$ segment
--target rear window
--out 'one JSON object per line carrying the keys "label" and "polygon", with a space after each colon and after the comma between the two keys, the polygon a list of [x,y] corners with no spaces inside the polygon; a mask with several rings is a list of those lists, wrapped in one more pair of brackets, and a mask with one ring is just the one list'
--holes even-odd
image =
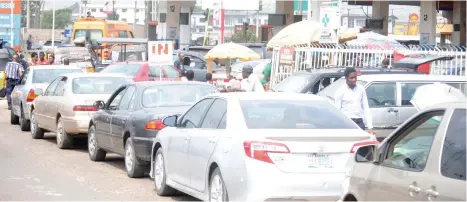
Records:
{"label": "rear window", "polygon": [[357,127],[351,120],[346,117],[336,108],[330,103],[326,101],[308,101],[286,100],[246,100],[240,102],[246,124],[249,129],[357,129]]}
{"label": "rear window", "polygon": [[56,78],[64,74],[73,73],[82,73],[84,72],[80,69],[46,69],[34,68],[33,70],[32,79],[32,83],[49,83],[53,81]]}
{"label": "rear window", "polygon": [[75,94],[111,94],[118,88],[122,85],[130,83],[130,80],[125,78],[117,77],[83,77],[81,78],[77,78],[73,79],[72,86],[72,92]]}
{"label": "rear window", "polygon": [[194,103],[203,97],[218,91],[214,87],[205,85],[195,85],[191,84],[189,85],[175,85],[155,86],[146,88],[143,92],[143,99],[142,103],[144,107],[149,108],[167,106],[188,106]]}
{"label": "rear window", "polygon": [[317,77],[317,75],[305,74],[295,74],[286,78],[274,86],[273,87],[272,89],[277,92],[286,92],[297,93],[301,92],[304,88],[310,85]]}
{"label": "rear window", "polygon": [[120,73],[125,75],[134,77],[140,70],[142,66],[143,65],[137,64],[117,64],[115,65],[110,65],[101,71],[101,73]]}

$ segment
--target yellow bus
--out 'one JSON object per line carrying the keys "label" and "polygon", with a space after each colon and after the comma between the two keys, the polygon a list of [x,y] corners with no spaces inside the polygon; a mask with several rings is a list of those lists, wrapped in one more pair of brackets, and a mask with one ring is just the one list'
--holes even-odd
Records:
{"label": "yellow bus", "polygon": [[[73,27],[72,38],[72,42],[77,38],[83,37],[91,42],[95,42],[95,40],[103,37],[108,38],[135,38],[132,31],[127,23],[122,21],[107,20],[98,18],[90,17],[86,17],[84,18],[80,18],[75,21]],[[105,44],[101,44],[104,46],[103,53],[99,55],[101,56],[101,60],[110,60],[111,56],[110,47]]]}

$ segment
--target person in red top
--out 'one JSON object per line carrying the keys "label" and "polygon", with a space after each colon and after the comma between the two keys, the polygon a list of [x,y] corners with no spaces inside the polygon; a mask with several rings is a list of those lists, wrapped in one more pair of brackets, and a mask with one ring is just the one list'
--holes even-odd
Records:
{"label": "person in red top", "polygon": [[31,60],[29,62],[29,66],[34,66],[38,65],[38,56],[36,52],[32,52],[34,53],[31,53]]}
{"label": "person in red top", "polygon": [[40,52],[39,55],[39,60],[37,64],[40,65],[48,65],[50,64],[46,59],[45,61],[45,56],[44,52]]}
{"label": "person in red top", "polygon": [[49,65],[53,65],[54,63],[54,55],[52,54],[50,54],[48,58],[48,63]]}

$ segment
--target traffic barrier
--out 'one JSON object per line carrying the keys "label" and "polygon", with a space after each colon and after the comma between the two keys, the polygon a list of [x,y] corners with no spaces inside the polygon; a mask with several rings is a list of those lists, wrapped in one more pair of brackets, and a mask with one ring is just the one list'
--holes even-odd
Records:
{"label": "traffic barrier", "polygon": [[[422,45],[416,46],[403,46],[391,47],[375,45],[357,45],[335,44],[327,44],[318,43],[307,46],[283,47],[274,47],[272,55],[271,85],[277,84],[288,76],[297,71],[321,69],[325,69],[335,67],[366,67],[370,68],[381,67],[382,62],[385,58],[389,58],[389,67],[396,58],[396,53],[407,55],[435,55],[452,57],[452,60],[436,61],[431,63],[430,68],[430,74],[443,75],[465,75],[465,70],[467,54],[465,46],[454,46],[450,45],[444,46]],[[289,57],[284,56],[284,49],[293,49],[292,57],[288,55]],[[281,58],[293,58],[292,61],[287,61]],[[290,62],[293,64],[286,64]]]}

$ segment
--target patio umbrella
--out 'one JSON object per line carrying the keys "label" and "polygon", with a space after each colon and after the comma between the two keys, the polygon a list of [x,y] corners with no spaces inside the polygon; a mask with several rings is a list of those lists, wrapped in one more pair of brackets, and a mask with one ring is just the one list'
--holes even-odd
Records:
{"label": "patio umbrella", "polygon": [[275,46],[288,46],[303,45],[307,45],[308,43],[312,43],[319,42],[321,35],[321,24],[315,21],[306,20],[291,24],[287,26],[281,30],[271,38],[267,45],[268,48],[271,48]]}
{"label": "patio umbrella", "polygon": [[420,111],[427,107],[437,104],[443,103],[454,102],[466,102],[466,96],[458,89],[454,87],[450,86],[446,84],[429,84],[418,87],[412,98],[410,102]]}
{"label": "patio umbrella", "polygon": [[358,33],[356,39],[345,42],[349,45],[353,45],[366,46],[370,48],[374,47],[388,49],[398,49],[405,48],[404,46],[395,40],[390,37],[373,32],[364,32],[362,33]]}
{"label": "patio umbrella", "polygon": [[238,44],[234,43],[225,43],[216,46],[209,51],[205,56],[206,61],[207,60],[222,59],[233,59],[237,58],[244,61],[259,59],[261,58],[261,56],[251,49],[243,45]]}

